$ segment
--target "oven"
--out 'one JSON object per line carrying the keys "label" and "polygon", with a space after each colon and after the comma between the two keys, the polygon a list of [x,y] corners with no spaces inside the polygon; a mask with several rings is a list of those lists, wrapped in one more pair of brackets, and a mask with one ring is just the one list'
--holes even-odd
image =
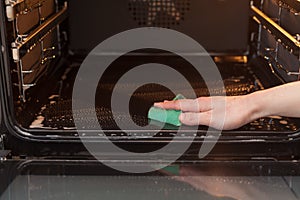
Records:
{"label": "oven", "polygon": [[[66,160],[70,159],[87,160],[95,159],[81,142],[86,139],[87,143],[105,146],[107,142],[130,152],[141,153],[150,152],[165,147],[178,132],[177,145],[183,145],[193,137],[192,145],[177,159],[182,162],[199,162],[199,148],[217,138],[215,147],[202,159],[208,161],[266,161],[270,162],[285,161],[297,161],[299,157],[299,138],[300,120],[296,118],[270,116],[256,120],[236,130],[223,131],[216,136],[207,134],[208,127],[202,126],[196,127],[196,131],[189,131],[191,127],[183,126],[179,129],[169,124],[160,129],[154,124],[149,124],[147,113],[154,102],[175,98],[176,93],[158,83],[140,85],[132,79],[117,85],[118,80],[125,74],[137,66],[149,63],[159,63],[171,67],[187,78],[194,91],[188,91],[179,80],[170,80],[170,84],[187,97],[191,97],[193,92],[198,96],[243,95],[299,79],[299,21],[300,3],[292,0],[267,0],[263,1],[237,0],[159,0],[155,1],[135,0],[97,0],[75,1],[51,0],[1,0],[1,48],[1,135],[0,146],[3,150],[3,159],[43,159]],[[80,110],[72,110],[73,86],[78,72],[86,58],[98,44],[115,35],[128,30],[142,27],[147,29],[160,28],[177,31],[188,36],[202,45],[207,52],[205,56],[215,62],[221,78],[211,78],[207,84],[186,60],[179,55],[163,49],[145,48],[120,54],[122,47],[109,48],[100,55],[92,55],[101,60],[111,56],[118,56],[104,72],[97,86],[95,97],[95,105],[86,105]],[[120,108],[113,114],[111,107],[112,94],[115,87],[119,87],[118,94],[120,98],[129,98],[129,114]],[[90,126],[86,132],[78,132],[73,117],[83,113],[85,117],[78,120]],[[116,159],[129,160],[128,155],[117,155],[108,150],[101,153],[106,160]],[[178,51],[189,57],[204,56],[196,50],[188,47]],[[173,158],[174,154],[158,154],[157,160]],[[95,120],[101,125],[102,133],[93,126]],[[147,130],[135,129],[136,125],[140,127],[148,126]],[[139,155],[132,160],[141,160]],[[97,118],[92,117],[95,110]]]}

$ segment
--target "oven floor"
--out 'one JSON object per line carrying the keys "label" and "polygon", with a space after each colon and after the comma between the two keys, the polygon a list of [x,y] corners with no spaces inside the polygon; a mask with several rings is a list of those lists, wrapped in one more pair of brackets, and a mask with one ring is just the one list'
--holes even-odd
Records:
{"label": "oven floor", "polygon": [[[45,130],[75,130],[72,108],[72,87],[81,62],[69,61],[65,61],[61,70],[62,74],[58,72],[48,80],[42,81],[40,85],[28,90],[27,95],[30,100],[24,105],[17,105],[17,118],[23,127],[27,128]],[[156,102],[174,98],[175,94],[166,88],[155,84],[148,84],[141,87],[134,92],[131,97],[129,107],[130,115],[121,110],[116,113],[114,118],[110,109],[111,94],[116,82],[130,67],[133,62],[135,66],[144,62],[147,63],[148,57],[137,59],[129,58],[129,62],[122,60],[112,64],[111,68],[107,71],[101,83],[99,83],[96,95],[96,103],[95,107],[98,118],[98,122],[103,130],[120,130],[117,124],[122,125],[122,129],[134,130],[130,126],[128,122],[132,120],[138,125],[142,127],[148,125],[149,121],[147,117],[147,112],[154,102]],[[257,76],[251,65],[246,65],[242,63],[223,63],[218,65],[221,74],[227,95],[244,95],[264,88],[262,81]],[[296,131],[300,128],[299,120],[295,119],[276,116],[272,116],[257,120],[240,128],[235,132],[242,132],[246,131],[254,133],[257,132],[271,133],[278,132],[288,134]],[[209,95],[206,85],[200,77],[194,75],[193,71],[186,67],[183,60],[170,59],[164,64],[172,65],[179,69],[185,67],[184,71],[185,75],[189,76],[189,81],[198,97]],[[131,95],[128,92],[130,88],[136,86],[134,82],[122,84],[117,87],[121,88],[120,95]],[[218,81],[222,80],[213,80],[210,84],[213,88],[213,95],[223,95],[223,89],[218,87]],[[194,91],[186,91],[186,88],[182,88],[181,84],[173,82],[176,88],[184,94],[188,94]],[[92,107],[86,108],[75,113],[91,113]],[[89,126],[91,120],[96,120],[89,117],[81,120]],[[164,128],[168,130],[175,130],[178,128],[167,124]],[[158,130],[157,126],[150,123],[149,130]],[[206,130],[208,127],[199,126],[198,130]],[[123,70],[117,70],[121,65]],[[94,127],[87,127],[93,131]],[[183,127],[183,129],[189,129],[189,127]],[[119,135],[125,135],[120,132]],[[213,86],[216,82],[216,87]]]}

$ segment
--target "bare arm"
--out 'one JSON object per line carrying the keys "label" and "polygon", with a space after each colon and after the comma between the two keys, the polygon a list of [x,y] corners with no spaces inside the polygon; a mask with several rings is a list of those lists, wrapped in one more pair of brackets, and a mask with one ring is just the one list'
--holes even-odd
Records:
{"label": "bare arm", "polygon": [[[183,124],[190,125],[204,125],[211,126],[218,129],[224,129],[226,130],[238,128],[258,118],[273,115],[278,115],[290,117],[300,117],[300,82],[294,82],[269,89],[242,96],[226,97],[201,97],[194,100],[187,100],[167,101],[159,103],[155,103],[155,106],[167,109],[173,109],[182,110],[183,112],[180,116],[180,120]],[[226,104],[225,109],[226,115],[224,127],[220,123],[225,114],[220,112],[225,110],[217,105],[219,103],[212,104],[212,100],[215,102],[220,102],[220,106],[225,100]]]}
{"label": "bare arm", "polygon": [[257,92],[249,95],[249,98],[255,102],[256,102],[257,106],[258,117],[263,116],[274,115],[278,115],[290,117],[300,117],[300,81],[295,82],[283,85],[266,90]]}

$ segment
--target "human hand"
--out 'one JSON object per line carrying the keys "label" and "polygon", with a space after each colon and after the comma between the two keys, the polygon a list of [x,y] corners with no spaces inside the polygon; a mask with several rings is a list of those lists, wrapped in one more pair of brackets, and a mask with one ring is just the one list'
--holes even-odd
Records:
{"label": "human hand", "polygon": [[192,126],[195,125],[204,125],[219,129],[227,130],[234,129],[238,128],[260,117],[256,109],[255,105],[252,105],[249,100],[249,94],[244,96],[222,97],[201,97],[193,100],[191,99],[186,99],[171,101],[166,101],[154,104],[155,107],[166,109],[171,109],[180,110],[183,112],[179,117],[179,119],[183,124]]}

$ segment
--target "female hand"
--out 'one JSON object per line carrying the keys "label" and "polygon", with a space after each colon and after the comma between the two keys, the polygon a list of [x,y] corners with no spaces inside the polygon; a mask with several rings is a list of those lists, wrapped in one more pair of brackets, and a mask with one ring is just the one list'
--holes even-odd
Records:
{"label": "female hand", "polygon": [[155,107],[166,109],[172,109],[179,110],[183,111],[179,118],[182,123],[186,125],[204,125],[212,127],[217,129],[221,129],[225,130],[234,129],[238,128],[252,121],[258,117],[255,113],[256,113],[255,106],[251,105],[251,102],[249,102],[249,96],[245,95],[246,96],[222,97],[201,97],[193,100],[191,99],[187,99],[172,101],[166,101],[154,104]]}

